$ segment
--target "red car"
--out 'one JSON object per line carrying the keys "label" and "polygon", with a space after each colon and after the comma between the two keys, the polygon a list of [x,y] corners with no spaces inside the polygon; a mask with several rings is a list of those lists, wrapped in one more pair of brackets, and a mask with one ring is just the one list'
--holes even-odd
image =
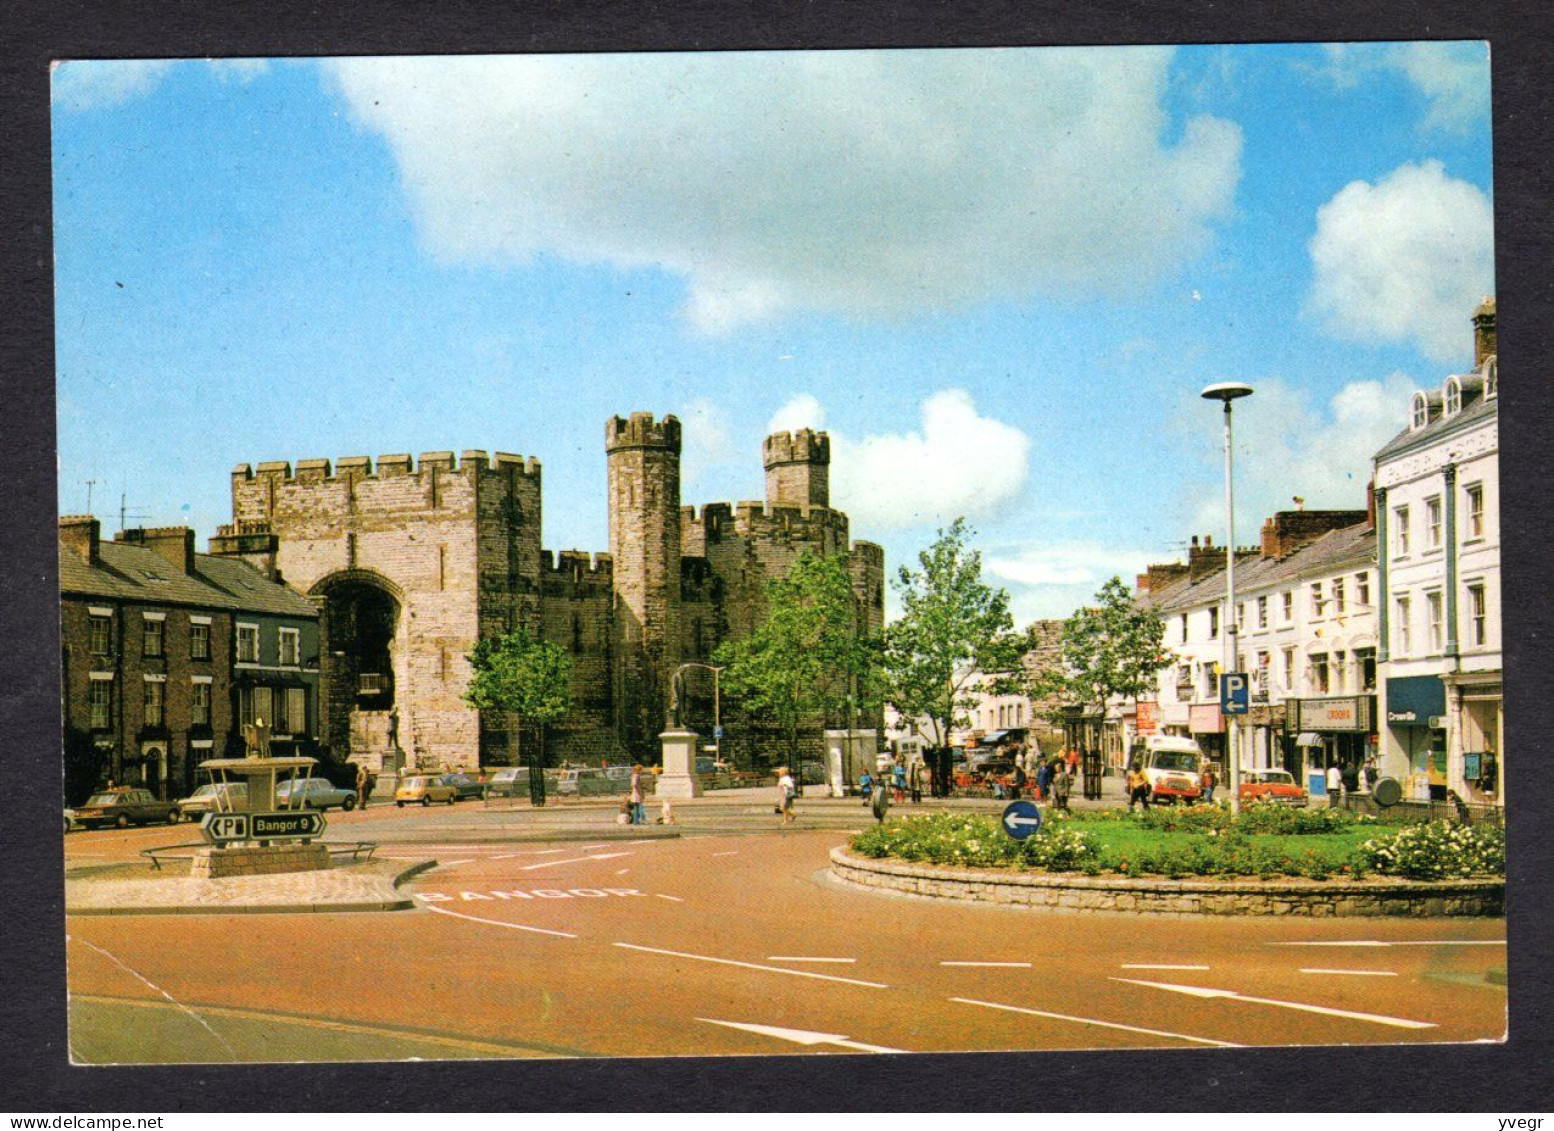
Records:
{"label": "red car", "polygon": [[1239,789],[1241,803],[1268,802],[1299,806],[1308,804],[1307,791],[1297,784],[1289,772],[1281,770],[1244,769]]}

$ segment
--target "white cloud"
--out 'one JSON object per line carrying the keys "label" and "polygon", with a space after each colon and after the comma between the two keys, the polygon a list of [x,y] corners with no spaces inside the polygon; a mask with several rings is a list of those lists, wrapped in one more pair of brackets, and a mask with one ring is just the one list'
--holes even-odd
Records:
{"label": "white cloud", "polygon": [[1119,576],[1131,587],[1137,574],[1143,572],[1151,561],[1162,560],[1163,554],[1135,548],[1109,547],[1096,542],[1049,542],[993,548],[984,554],[983,563],[987,573],[1007,587],[1011,598],[1011,610],[1018,626],[1038,618],[1067,617],[1091,599],[1109,577]]}
{"label": "white cloud", "polygon": [[71,60],[56,63],[52,70],[51,97],[56,104],[67,109],[78,111],[114,107],[142,97],[158,86],[175,62],[171,60]]}
{"label": "white cloud", "polygon": [[732,461],[737,455],[731,436],[727,413],[718,403],[706,398],[699,398],[691,402],[680,414],[684,444],[682,463],[683,476],[686,485],[695,485],[710,467]]}
{"label": "white cloud", "polygon": [[[1016,427],[980,415],[969,392],[953,388],[933,394],[921,403],[918,431],[870,435],[855,439],[831,429],[831,494],[833,506],[847,512],[859,529],[886,531],[948,521],[962,515],[972,518],[994,514],[1022,491],[1027,475],[1029,438]],[[825,409],[815,397],[802,393],[784,404],[770,420],[768,431],[824,427]]]}
{"label": "white cloud", "polygon": [[[1237,542],[1243,545],[1255,543],[1262,520],[1277,511],[1295,509],[1294,496],[1301,496],[1307,509],[1364,510],[1374,452],[1406,426],[1409,401],[1416,385],[1406,374],[1393,373],[1384,380],[1357,381],[1342,388],[1323,406],[1313,404],[1307,390],[1274,377],[1254,381],[1256,394],[1235,404]],[[1192,532],[1211,534],[1223,542],[1224,502],[1219,490],[1222,464],[1222,432],[1205,421],[1205,403],[1197,398],[1179,408],[1179,425],[1193,426],[1204,481],[1214,487],[1198,496],[1192,515]]]}
{"label": "white cloud", "polygon": [[660,267],[687,279],[686,317],[707,333],[802,310],[871,318],[949,309],[990,298],[1042,293],[1076,299],[1137,291],[1205,248],[1212,223],[1229,213],[1240,176],[1241,133],[1235,124],[1209,116],[1173,121],[1162,107],[1172,52],[1166,48],[725,53],[337,60],[332,71],[357,122],[384,135],[396,157],[428,249],[448,261],[522,262],[546,252],[577,262]]}
{"label": "white cloud", "polygon": [[1345,340],[1414,344],[1433,360],[1449,364],[1465,359],[1471,348],[1470,314],[1484,294],[1494,290],[1493,217],[1490,200],[1473,184],[1447,176],[1440,162],[1432,160],[1419,165],[1404,164],[1374,184],[1358,180],[1347,185],[1317,211],[1316,233],[1308,245],[1316,274],[1307,306],[1330,334]]}
{"label": "white cloud", "polygon": [[1489,49],[1487,43],[1471,41],[1420,41],[1400,44],[1328,44],[1323,47],[1324,65],[1312,69],[1341,90],[1354,90],[1368,76],[1390,72],[1403,75],[1426,100],[1427,109],[1420,128],[1462,134],[1487,119],[1490,111]]}

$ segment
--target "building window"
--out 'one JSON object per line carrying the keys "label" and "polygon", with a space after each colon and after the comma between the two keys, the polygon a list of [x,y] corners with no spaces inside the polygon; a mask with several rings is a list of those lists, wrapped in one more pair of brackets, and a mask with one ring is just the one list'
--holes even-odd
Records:
{"label": "building window", "polygon": [[255,724],[261,721],[271,724],[275,723],[272,688],[262,685],[250,685],[241,689],[239,696],[239,712],[241,725]]}
{"label": "building window", "polygon": [[1336,692],[1341,693],[1348,690],[1348,672],[1347,653],[1340,651],[1334,651],[1332,658],[1332,689]]}
{"label": "building window", "polygon": [[1487,605],[1486,590],[1483,583],[1474,583],[1467,586],[1469,622],[1469,639],[1472,646],[1485,646],[1487,642]]}
{"label": "building window", "polygon": [[1286,692],[1292,693],[1296,690],[1294,685],[1295,657],[1295,649],[1291,646],[1286,646],[1281,651],[1282,684]]}
{"label": "building window", "polygon": [[198,660],[209,660],[211,655],[210,644],[210,625],[203,623],[192,623],[190,627],[190,658]]}
{"label": "building window", "polygon": [[164,655],[164,621],[160,619],[144,619],[143,624],[143,655],[147,657],[160,657]]}
{"label": "building window", "polygon": [[1238,632],[1244,630],[1245,626],[1245,602],[1238,602],[1236,609],[1236,627]]}
{"label": "building window", "polygon": [[1375,649],[1357,649],[1355,653],[1355,662],[1360,684],[1359,689],[1362,693],[1374,693],[1376,689],[1376,660]]}
{"label": "building window", "polygon": [[92,655],[101,656],[108,656],[111,651],[111,636],[112,622],[111,617],[101,616],[90,616],[89,621],[89,650]]}
{"label": "building window", "polygon": [[1190,664],[1182,664],[1176,670],[1176,696],[1179,701],[1187,701],[1193,699],[1193,691],[1192,670]]}
{"label": "building window", "polygon": [[1410,429],[1416,431],[1426,426],[1428,422],[1428,400],[1423,392],[1415,392],[1411,407],[1411,418]]}
{"label": "building window", "polygon": [[1455,377],[1451,377],[1446,381],[1444,400],[1444,411],[1446,416],[1453,416],[1462,410],[1462,390],[1460,381]]}
{"label": "building window", "polygon": [[1345,611],[1345,581],[1341,578],[1335,578],[1332,583],[1332,598],[1334,615],[1342,615]]}
{"label": "building window", "polygon": [[1183,643],[1187,642],[1188,638],[1188,617],[1185,613],[1180,615],[1179,621],[1180,625],[1180,638]]}
{"label": "building window", "polygon": [[1331,690],[1330,683],[1329,663],[1327,654],[1313,654],[1310,661],[1310,678],[1312,691],[1316,694],[1326,694]]}
{"label": "building window", "polygon": [[1466,501],[1466,534],[1468,539],[1476,539],[1484,537],[1484,498],[1483,487],[1481,483],[1468,484],[1465,489]]}
{"label": "building window", "polygon": [[252,624],[238,624],[236,631],[236,661],[240,663],[259,663],[259,626]]}
{"label": "building window", "polygon": [[1214,664],[1210,663],[1204,663],[1199,666],[1203,690],[1202,695],[1204,699],[1214,699],[1218,697],[1219,686],[1218,673]]}
{"label": "building window", "polygon": [[1409,509],[1406,505],[1394,508],[1393,516],[1394,526],[1394,557],[1407,557],[1410,548],[1409,525]]}
{"label": "building window", "polygon": [[204,682],[194,682],[191,687],[191,725],[198,726],[208,726],[211,721],[211,684]]}
{"label": "building window", "polygon": [[104,679],[95,679],[91,681],[89,695],[89,724],[91,729],[98,730],[109,729],[110,725],[112,690],[112,681]]}
{"label": "building window", "polygon": [[1362,572],[1356,575],[1356,599],[1362,611],[1368,609],[1370,604],[1370,581],[1368,572]]}
{"label": "building window", "polygon": [[1294,596],[1293,591],[1286,591],[1281,594],[1281,616],[1282,622],[1287,624],[1291,622],[1293,618],[1293,612]]}
{"label": "building window", "polygon": [[298,666],[300,657],[300,633],[299,629],[281,628],[279,632],[279,663],[283,666]]}
{"label": "building window", "polygon": [[143,721],[145,727],[155,728],[164,726],[164,694],[165,684],[160,681],[147,680],[144,684],[144,708]]}
{"label": "building window", "polygon": [[1323,616],[1324,597],[1323,592],[1323,582],[1313,582],[1310,587],[1311,614],[1313,618],[1319,618]]}
{"label": "building window", "polygon": [[1216,607],[1213,607],[1208,610],[1209,616],[1209,631],[1208,635],[1210,639],[1218,639],[1219,631],[1220,610]]}
{"label": "building window", "polygon": [[1431,550],[1440,549],[1442,542],[1442,502],[1440,496],[1433,496],[1426,500],[1426,549]]}
{"label": "building window", "polygon": [[1256,601],[1257,615],[1257,627],[1261,629],[1268,627],[1268,598],[1265,596],[1259,596]]}
{"label": "building window", "polygon": [[1269,651],[1260,651],[1256,653],[1253,677],[1254,690],[1265,697],[1269,691],[1269,677],[1270,655]]}
{"label": "building window", "polygon": [[1443,602],[1442,595],[1438,590],[1426,594],[1427,608],[1427,647],[1430,654],[1442,652],[1443,642],[1442,636],[1443,624]]}
{"label": "building window", "polygon": [[1407,597],[1400,597],[1395,600],[1394,635],[1394,652],[1400,656],[1405,656],[1411,653],[1411,600]]}

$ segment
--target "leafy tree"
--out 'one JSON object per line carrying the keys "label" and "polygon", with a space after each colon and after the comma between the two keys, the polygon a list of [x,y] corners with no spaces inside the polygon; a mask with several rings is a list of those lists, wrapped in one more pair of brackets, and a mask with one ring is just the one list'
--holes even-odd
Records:
{"label": "leafy tree", "polygon": [[558,643],[533,639],[522,629],[501,636],[480,638],[467,656],[475,673],[463,696],[465,702],[478,710],[504,712],[539,727],[538,744],[524,744],[524,759],[529,771],[531,801],[538,805],[544,804],[543,759],[545,726],[565,716],[571,707],[571,658]]}
{"label": "leafy tree", "polygon": [[902,566],[893,585],[903,603],[903,615],[886,628],[883,666],[886,697],[907,718],[927,717],[932,725],[936,744],[946,744],[952,727],[965,721],[976,700],[973,693],[983,673],[997,675],[1019,669],[1022,637],[1014,633],[1007,592],[983,582],[980,553],[967,546],[975,532],[959,517],[946,529],[941,529],[934,543],[919,554],[917,572]]}
{"label": "leafy tree", "polygon": [[857,709],[873,685],[872,673],[877,661],[877,642],[860,635],[858,610],[844,556],[821,557],[805,551],[785,575],[771,580],[766,587],[767,617],[751,635],[722,644],[713,659],[726,667],[722,683],[750,714],[768,718],[783,735],[789,763],[798,769],[800,729],[817,718],[832,722]]}
{"label": "leafy tree", "polygon": [[1029,685],[1031,697],[1065,705],[1076,705],[1104,712],[1106,704],[1116,697],[1136,698],[1156,688],[1156,674],[1171,661],[1164,644],[1165,623],[1153,609],[1138,603],[1122,580],[1114,576],[1095,594],[1094,605],[1077,610],[1063,625],[1056,664],[1032,673]]}

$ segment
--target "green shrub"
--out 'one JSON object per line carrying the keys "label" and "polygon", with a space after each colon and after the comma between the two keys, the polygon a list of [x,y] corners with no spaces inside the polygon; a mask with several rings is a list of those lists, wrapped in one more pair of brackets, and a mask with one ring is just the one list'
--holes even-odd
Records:
{"label": "green shrub", "polygon": [[1379,873],[1417,879],[1434,879],[1505,874],[1505,845],[1503,828],[1495,826],[1469,826],[1437,821],[1408,827],[1389,839],[1375,839],[1363,842],[1357,855],[1365,866]]}

